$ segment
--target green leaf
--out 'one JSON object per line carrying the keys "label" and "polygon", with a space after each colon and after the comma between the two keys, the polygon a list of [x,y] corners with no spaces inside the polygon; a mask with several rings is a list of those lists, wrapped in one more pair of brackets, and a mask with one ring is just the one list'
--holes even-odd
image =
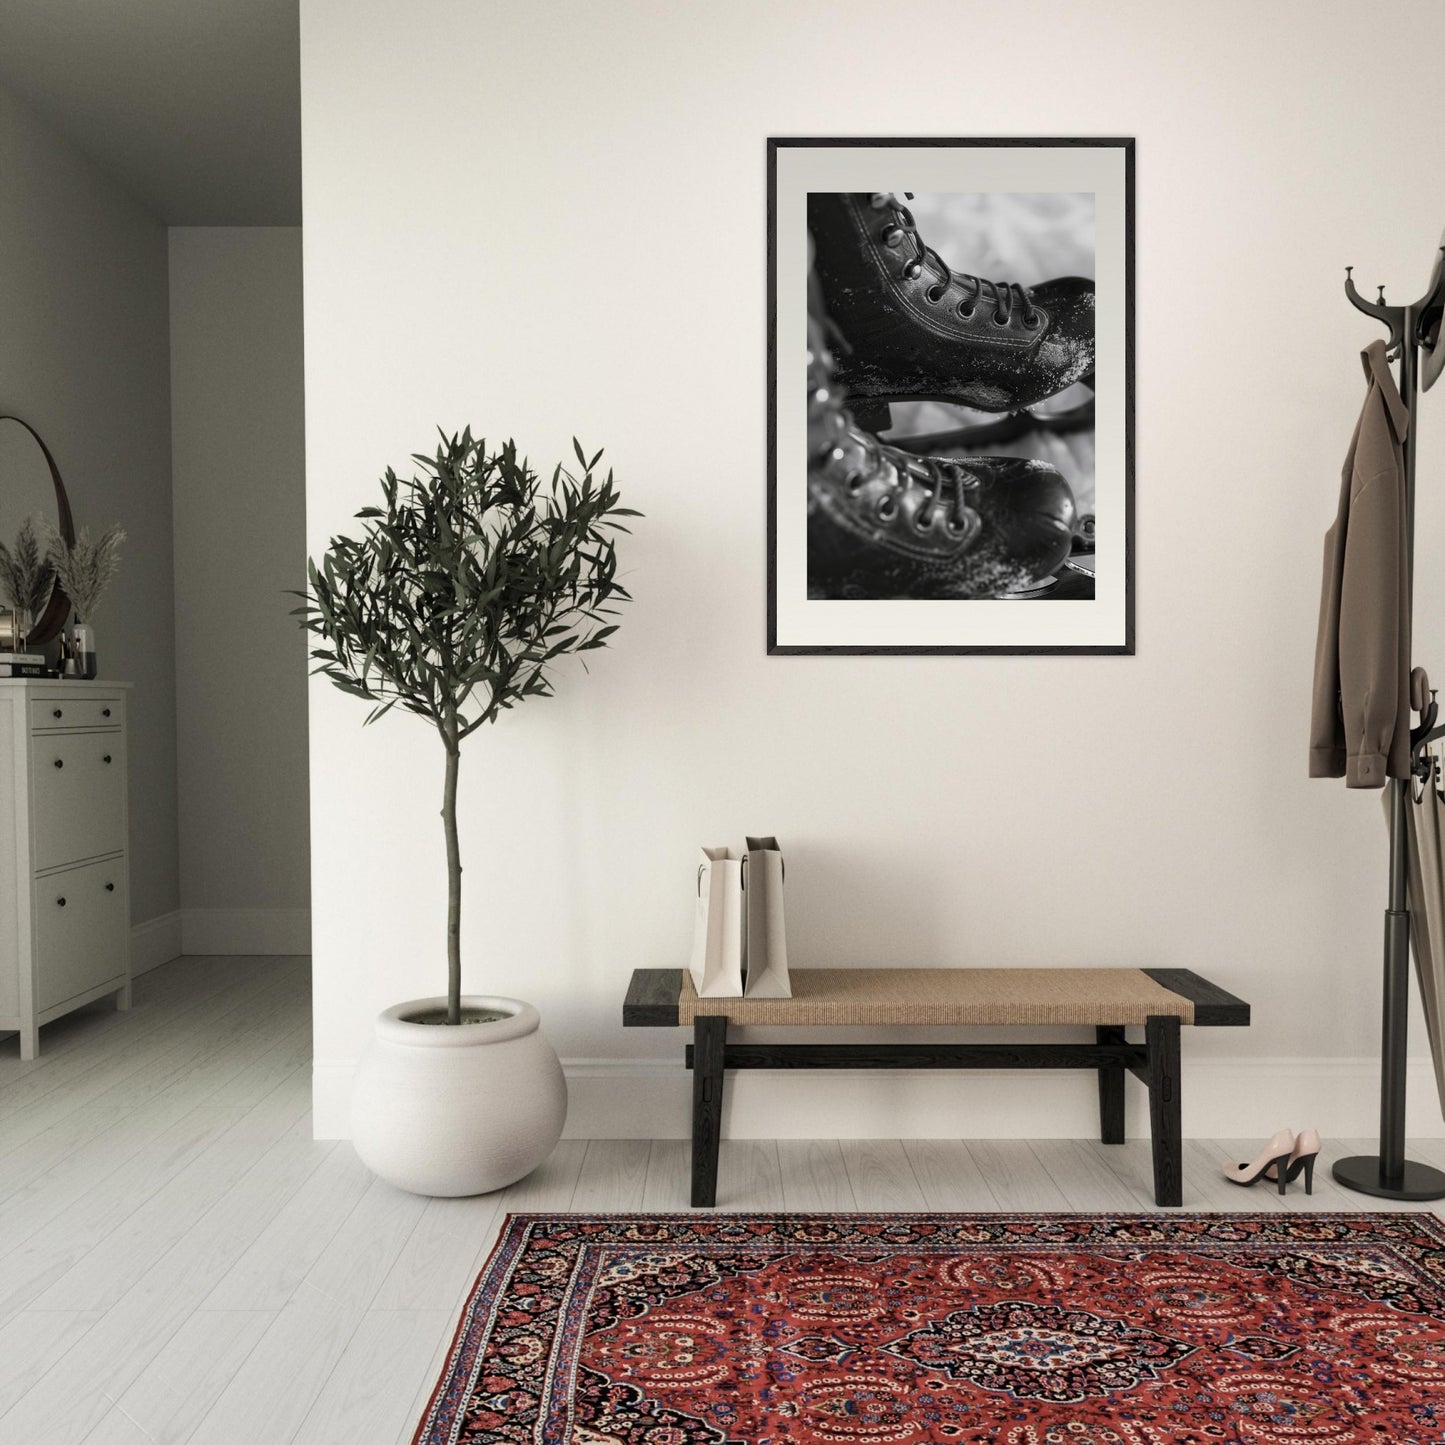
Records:
{"label": "green leaf", "polygon": [[619,518],[640,515],[621,506],[611,471],[603,484],[592,477],[603,453],[587,458],[575,437],[572,448],[583,473],[580,482],[558,464],[546,485],[510,440],[491,450],[467,429],[449,434],[440,428],[434,454],[413,453],[414,473],[403,478],[387,467],[380,481],[381,503],[360,509],[361,535],[333,537],[323,555],[307,560],[307,585],[291,615],[319,644],[310,653],[315,672],[371,705],[365,720],[373,723],[397,705],[439,727],[452,717],[457,741],[525,699],[554,695],[549,669],[568,656],[602,648],[617,628],[615,603],[629,598],[618,577],[613,533],[625,532]]}

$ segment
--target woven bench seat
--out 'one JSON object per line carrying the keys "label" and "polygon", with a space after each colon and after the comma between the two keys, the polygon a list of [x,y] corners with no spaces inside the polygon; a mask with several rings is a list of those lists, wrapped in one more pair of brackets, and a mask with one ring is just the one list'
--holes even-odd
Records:
{"label": "woven bench seat", "polygon": [[[1250,1005],[1189,970],[1117,968],[834,969],[793,969],[791,999],[698,998],[690,974],[680,969],[635,969],[622,1009],[625,1027],[691,1027],[694,1041],[686,1050],[686,1064],[693,1072],[692,1205],[714,1205],[725,1073],[730,1069],[911,1069],[958,1068],[1079,1069],[1097,1072],[1102,1142],[1116,1144],[1125,1141],[1125,1075],[1134,1074],[1149,1090],[1156,1201],[1163,1207],[1182,1203],[1180,1032],[1183,1026],[1242,1026],[1250,1023]],[[1094,1043],[747,1043],[727,1039],[730,1026],[804,1027],[1035,1026],[1091,1026]],[[1143,1027],[1143,1042],[1130,1042],[1126,1029]]]}
{"label": "woven bench seat", "polygon": [[738,1025],[973,1025],[1142,1025],[1153,1015],[1172,1015],[1185,1025],[1194,1023],[1195,1000],[1169,989],[1142,970],[1123,968],[973,968],[969,969],[860,968],[793,970],[791,999],[698,998],[689,973],[682,973],[677,1022],[690,1025],[697,1016],[721,1016]]}

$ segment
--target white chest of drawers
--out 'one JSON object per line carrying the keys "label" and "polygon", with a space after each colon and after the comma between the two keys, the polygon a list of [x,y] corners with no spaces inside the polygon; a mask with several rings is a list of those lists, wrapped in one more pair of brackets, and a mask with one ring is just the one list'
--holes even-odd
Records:
{"label": "white chest of drawers", "polygon": [[130,1005],[126,684],[0,679],[0,1032],[18,1030],[22,1060],[36,1057],[40,1026],[98,998],[113,994],[120,1009]]}

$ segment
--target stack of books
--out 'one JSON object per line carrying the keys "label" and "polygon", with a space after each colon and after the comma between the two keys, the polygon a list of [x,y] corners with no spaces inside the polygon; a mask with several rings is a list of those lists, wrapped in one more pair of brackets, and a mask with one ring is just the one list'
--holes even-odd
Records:
{"label": "stack of books", "polygon": [[47,674],[46,661],[43,653],[28,652],[0,651],[0,678],[44,678]]}

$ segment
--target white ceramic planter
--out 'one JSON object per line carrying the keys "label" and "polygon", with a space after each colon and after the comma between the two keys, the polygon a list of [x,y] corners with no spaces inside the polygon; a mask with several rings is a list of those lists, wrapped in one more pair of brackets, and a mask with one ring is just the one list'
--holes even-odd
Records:
{"label": "white ceramic planter", "polygon": [[446,1005],[445,999],[416,1000],[391,1007],[377,1018],[373,1039],[359,1066],[352,1099],[352,1139],[360,1158],[375,1174],[402,1189],[429,1196],[473,1195],[497,1190],[529,1174],[551,1153],[561,1135],[567,1104],[566,1082],[556,1055],[540,1031],[540,1016],[530,1003],[498,996],[465,996],[462,1010],[502,1012],[506,1017],[492,1022],[451,1026],[407,1022],[407,1017]]}

